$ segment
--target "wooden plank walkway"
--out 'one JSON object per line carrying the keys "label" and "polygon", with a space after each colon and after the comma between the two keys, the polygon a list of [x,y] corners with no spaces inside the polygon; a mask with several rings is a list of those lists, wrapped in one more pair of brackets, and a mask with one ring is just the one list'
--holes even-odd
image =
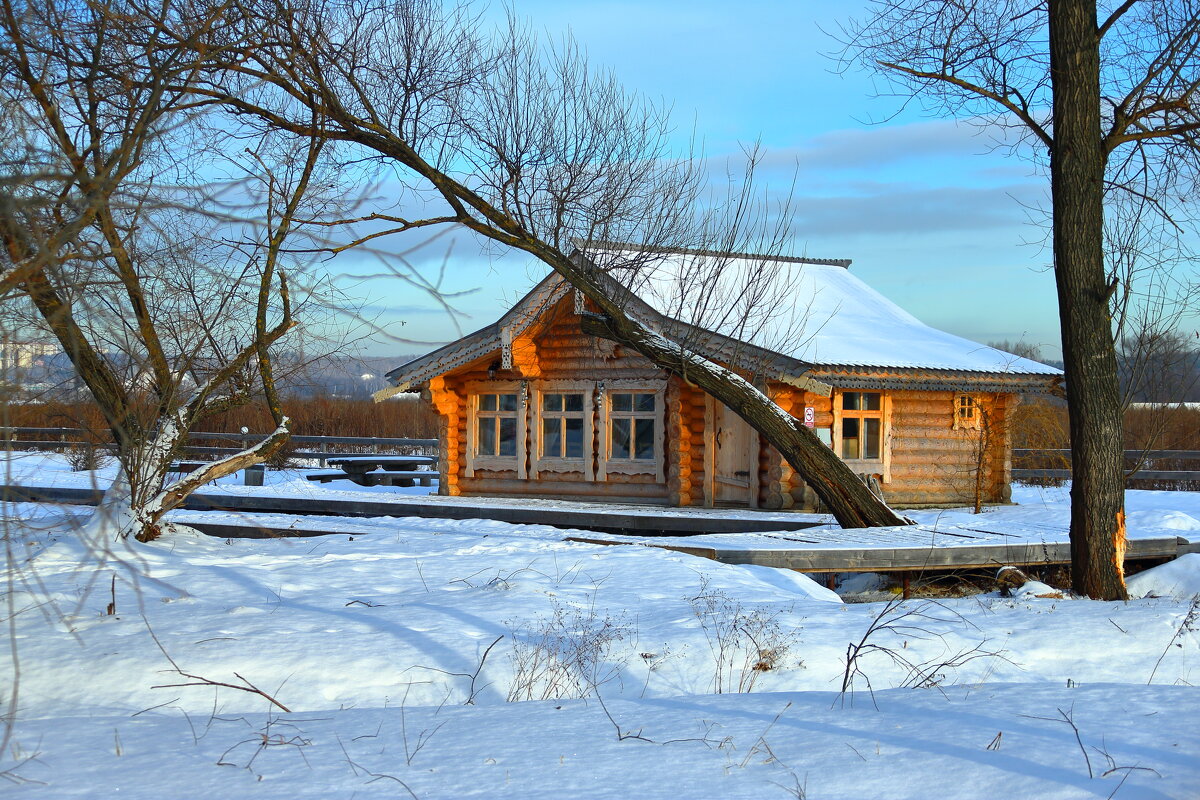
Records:
{"label": "wooden plank walkway", "polygon": [[[705,536],[649,540],[623,536],[585,537],[571,536],[569,540],[598,544],[632,544],[667,549],[730,564],[760,565],[816,573],[880,571],[915,571],[1057,564],[1070,563],[1069,538],[1066,529],[1027,525],[1015,532],[999,532],[959,526],[940,528],[922,525],[905,527],[846,530],[835,528],[814,528],[791,534],[763,533],[719,537]],[[1144,531],[1131,533],[1127,546],[1126,559],[1171,559],[1188,552],[1200,552],[1200,535],[1186,538],[1173,531]]]}
{"label": "wooden plank walkway", "polygon": [[[407,495],[380,495],[381,500],[339,499],[323,497],[276,497],[253,494],[195,492],[182,507],[189,510],[303,514],[317,516],[370,517],[413,517],[443,519],[484,519],[510,523],[646,536],[740,533],[751,531],[793,531],[825,523],[825,515],[705,509],[684,511],[663,507],[575,503],[529,499],[516,502],[492,501],[482,498],[435,498]],[[22,501],[95,505],[103,493],[97,489],[55,488],[9,485],[0,487],[0,499],[17,502]]]}
{"label": "wooden plank walkway", "polygon": [[[813,573],[876,571],[912,571],[1069,563],[1069,544],[1066,527],[1023,523],[1018,527],[1006,524],[1002,530],[983,519],[968,524],[846,530],[821,526],[822,518],[814,515],[712,509],[683,511],[633,506],[620,507],[539,501],[540,505],[467,502],[465,498],[394,497],[383,502],[197,493],[184,508],[190,510],[243,512],[247,518],[226,523],[186,522],[211,535],[226,538],[265,538],[348,534],[315,521],[318,516],[369,517],[414,517],[452,519],[491,519],[518,525],[541,525],[578,530],[563,535],[564,540],[593,544],[656,547],[727,563],[777,567]],[[1200,533],[1168,530],[1130,530],[1127,559],[1170,559],[1187,552],[1200,552]],[[95,504],[100,494],[97,490],[0,486],[0,497],[13,501]],[[301,515],[315,519],[287,527],[253,522],[254,513]]]}

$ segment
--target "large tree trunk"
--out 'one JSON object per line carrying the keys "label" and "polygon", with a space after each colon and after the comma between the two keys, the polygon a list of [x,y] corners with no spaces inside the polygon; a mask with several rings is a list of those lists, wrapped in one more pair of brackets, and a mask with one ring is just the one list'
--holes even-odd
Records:
{"label": "large tree trunk", "polygon": [[626,317],[609,314],[602,316],[584,316],[583,332],[619,342],[633,348],[663,369],[686,378],[732,410],[771,443],[823,501],[843,528],[852,528],[907,525],[912,523],[900,517],[872,492],[812,431],[782,410],[753,385],[736,374],[683,349],[678,345],[651,332]]}
{"label": "large tree trunk", "polygon": [[1073,474],[1071,527],[1072,581],[1074,590],[1098,599],[1126,599],[1123,575],[1125,536],[1123,503],[1122,424],[1115,349],[1108,305],[1114,288],[1107,283],[1103,257],[1103,193],[1104,161],[1101,133],[1099,38],[1095,0],[1050,0],[1049,30],[1054,112],[1054,143],[1051,154],[1054,257],[1068,395]]}

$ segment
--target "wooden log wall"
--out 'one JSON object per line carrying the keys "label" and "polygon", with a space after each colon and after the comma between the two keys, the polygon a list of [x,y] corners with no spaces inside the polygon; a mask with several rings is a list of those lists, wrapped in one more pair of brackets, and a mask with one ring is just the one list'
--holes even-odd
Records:
{"label": "wooden log wall", "polygon": [[704,422],[705,396],[704,392],[674,376],[668,382],[666,394],[666,441],[668,502],[677,506],[704,505],[705,460],[704,455]]}
{"label": "wooden log wall", "polygon": [[[970,505],[974,499],[977,471],[982,468],[981,495],[984,503],[1009,502],[1011,463],[1008,417],[1017,397],[1004,394],[973,394],[979,400],[986,425],[985,448],[980,450],[981,430],[954,428],[954,403],[957,391],[891,391],[890,443],[891,453],[890,480],[881,485],[888,502],[899,507],[930,505]],[[760,506],[771,509],[814,509],[819,500],[774,448],[764,443],[760,450]],[[817,429],[833,427],[833,399],[786,386],[772,385],[768,393],[784,410],[801,420],[806,405],[815,408]]]}
{"label": "wooden log wall", "polygon": [[1004,502],[1009,499],[1008,414],[1013,399],[1009,395],[986,393],[973,395],[980,402],[984,423],[980,429],[954,428],[954,404],[957,393],[945,391],[892,392],[891,442],[891,479],[884,487],[885,496],[892,505],[969,505],[974,499],[977,475],[982,470],[981,496],[984,503]]}
{"label": "wooden log wall", "polygon": [[440,376],[430,380],[427,389],[431,403],[439,415],[439,468],[440,474],[438,490],[439,495],[457,495],[461,493],[460,486],[461,475],[465,465],[465,447],[466,443],[465,424],[465,397],[458,391],[454,379]]}
{"label": "wooden log wall", "polygon": [[[442,494],[496,494],[591,498],[685,506],[705,503],[705,394],[677,377],[667,381],[664,415],[665,484],[651,474],[610,474],[607,481],[587,481],[582,473],[544,471],[538,480],[520,480],[516,471],[476,470],[474,477],[465,477],[468,415],[466,384],[473,381],[556,380],[572,381],[663,380],[666,375],[638,353],[583,334],[570,295],[548,310],[543,319],[518,335],[512,343],[512,369],[498,369],[498,352],[428,382],[429,396],[441,416]],[[978,474],[983,502],[1009,501],[1010,458],[1008,416],[1017,398],[1013,394],[977,394],[986,423],[983,439],[979,430],[954,428],[954,391],[892,391],[890,395],[890,477],[882,486],[887,501],[897,506],[970,504],[974,497]],[[770,509],[810,509],[816,505],[816,496],[773,447],[761,442],[758,451],[758,505]],[[833,399],[774,382],[767,392],[785,411],[802,420],[806,405],[815,409],[817,429],[833,425]],[[532,465],[534,409],[529,409],[527,449],[522,453],[527,471]],[[601,430],[596,425],[592,453],[599,453]]]}
{"label": "wooden log wall", "polygon": [[550,312],[549,317],[542,326],[530,330],[527,334],[536,347],[537,375],[524,374],[520,376],[564,380],[611,380],[630,379],[643,380],[662,379],[665,374],[640,354],[609,341],[586,335],[580,329],[580,318],[574,313],[572,301],[568,298],[563,300]]}
{"label": "wooden log wall", "polygon": [[[761,478],[760,482],[759,505],[769,509],[810,509],[815,507],[816,500],[815,495],[775,448],[764,442],[760,447],[759,469]],[[816,428],[830,428],[833,422],[831,398],[815,394],[787,385],[772,384],[768,389],[769,396],[783,409],[798,419],[803,419],[805,407],[813,407],[816,413]]]}

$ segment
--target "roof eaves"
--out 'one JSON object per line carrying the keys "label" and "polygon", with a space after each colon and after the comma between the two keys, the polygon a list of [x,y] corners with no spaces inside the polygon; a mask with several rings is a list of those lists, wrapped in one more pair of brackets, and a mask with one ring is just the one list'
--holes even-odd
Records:
{"label": "roof eaves", "polygon": [[813,370],[812,377],[843,389],[969,391],[1015,392],[1037,394],[1057,393],[1062,376],[1054,374],[981,372],[923,369],[866,371],[868,370],[841,371],[822,368]]}
{"label": "roof eaves", "polygon": [[669,247],[600,240],[573,239],[572,244],[578,251],[595,250],[611,250],[651,254],[669,254],[690,255],[719,258],[730,258],[834,266],[847,268],[852,264],[852,259],[823,259],[804,257],[759,254],[731,251],[723,251],[691,248]]}
{"label": "roof eaves", "polygon": [[410,389],[398,387],[412,387],[433,377],[475,360],[492,351],[501,349],[502,340],[499,323],[480,330],[427,355],[407,363],[387,373],[386,377],[402,392]]}
{"label": "roof eaves", "polygon": [[503,343],[503,332],[505,328],[512,328],[519,332],[525,329],[548,307],[558,300],[567,289],[555,273],[551,273],[524,296],[496,322],[387,372],[385,376],[397,386],[404,383],[414,385],[455,367],[472,361],[491,349],[499,349]]}

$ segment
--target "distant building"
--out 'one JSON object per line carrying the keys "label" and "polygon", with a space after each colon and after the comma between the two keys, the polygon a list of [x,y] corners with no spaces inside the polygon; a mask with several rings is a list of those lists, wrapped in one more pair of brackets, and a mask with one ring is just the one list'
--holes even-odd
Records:
{"label": "distant building", "polygon": [[55,344],[16,341],[6,338],[0,340],[0,370],[6,373],[16,370],[32,368],[39,360],[59,352],[59,347]]}
{"label": "distant building", "polygon": [[[959,505],[972,499],[977,488],[988,503],[1010,499],[1009,414],[1023,393],[1047,393],[1062,374],[1056,369],[927,327],[851,274],[847,262],[678,250],[656,253],[651,277],[630,296],[625,310],[650,327],[754,381],[787,412],[809,425],[858,474],[873,477],[893,506]],[[387,373],[393,386],[377,396],[422,391],[441,417],[441,489],[445,494],[528,496],[692,506],[734,505],[773,508],[812,508],[816,498],[785,461],[733,412],[685,380],[665,373],[634,351],[581,333],[580,319],[588,304],[554,273],[540,283],[497,322]],[[744,298],[718,282],[714,291],[667,292],[671,280],[702,273],[716,260],[729,276],[762,269],[772,287],[737,310]],[[700,328],[687,314],[705,302],[738,312]],[[771,295],[761,320],[746,320]]]}

